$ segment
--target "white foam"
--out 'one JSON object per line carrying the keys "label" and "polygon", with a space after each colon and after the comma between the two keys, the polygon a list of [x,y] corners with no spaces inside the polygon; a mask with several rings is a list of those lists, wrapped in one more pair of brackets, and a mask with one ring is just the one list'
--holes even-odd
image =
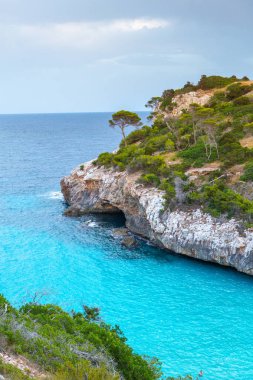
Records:
{"label": "white foam", "polygon": [[48,192],[42,195],[41,196],[51,199],[63,200],[64,199],[62,193],[59,191],[50,191],[52,192]]}
{"label": "white foam", "polygon": [[95,222],[91,220],[87,220],[89,221],[84,222],[85,226],[91,227],[92,228],[96,228],[100,226]]}

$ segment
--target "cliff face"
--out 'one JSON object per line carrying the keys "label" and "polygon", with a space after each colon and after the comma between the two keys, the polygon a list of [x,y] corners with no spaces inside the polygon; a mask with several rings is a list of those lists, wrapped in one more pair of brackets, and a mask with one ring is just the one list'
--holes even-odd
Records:
{"label": "cliff face", "polygon": [[131,231],[149,239],[159,246],[173,251],[182,254],[199,259],[233,267],[242,272],[253,275],[253,233],[249,230],[241,231],[238,224],[235,220],[226,221],[221,223],[200,209],[185,211],[179,209],[171,212],[163,212],[163,192],[157,189],[144,187],[136,182],[139,173],[129,174],[125,172],[120,172],[95,166],[90,162],[85,164],[83,170],[75,169],[69,176],[62,179],[61,186],[64,197],[69,206],[66,214],[73,215],[80,215],[86,213],[113,213],[122,211],[126,218],[126,225]]}
{"label": "cliff face", "polygon": [[177,105],[171,112],[171,115],[175,117],[180,115],[181,114],[183,110],[188,110],[191,104],[195,103],[202,106],[206,105],[211,98],[214,92],[215,91],[207,91],[200,90],[196,91],[192,91],[188,93],[177,95],[171,101]]}
{"label": "cliff face", "polygon": [[193,91],[183,94],[179,94],[173,97],[171,102],[175,105],[172,110],[161,110],[160,105],[157,107],[156,111],[160,114],[161,114],[166,117],[179,117],[183,110],[187,110],[191,107],[189,106],[194,103],[203,106],[207,104],[215,92],[212,90],[202,91],[204,90],[196,90],[198,91]]}

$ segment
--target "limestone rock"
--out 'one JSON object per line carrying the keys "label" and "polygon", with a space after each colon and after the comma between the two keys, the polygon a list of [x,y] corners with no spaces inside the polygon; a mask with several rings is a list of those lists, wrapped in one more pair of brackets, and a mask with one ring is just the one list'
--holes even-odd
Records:
{"label": "limestone rock", "polygon": [[71,214],[76,211],[78,215],[90,212],[97,213],[110,213],[122,211],[126,218],[126,225],[129,230],[148,239],[155,244],[161,247],[166,248],[175,252],[199,259],[233,267],[242,272],[253,275],[253,232],[249,229],[244,229],[242,234],[240,223],[233,219],[221,222],[199,209],[194,209],[190,211],[186,211],[179,208],[173,212],[163,211],[163,191],[151,187],[147,188],[136,182],[139,173],[130,174],[125,172],[120,172],[96,166],[91,162],[87,162],[82,171],[78,168],[73,171],[70,176],[63,178],[61,182],[62,191],[65,199],[71,210]]}
{"label": "limestone rock", "polygon": [[123,228],[114,228],[112,232],[112,234],[114,237],[118,237],[121,238],[125,237],[129,235],[129,232],[127,228],[121,227]]}
{"label": "limestone rock", "polygon": [[122,239],[121,244],[124,246],[128,248],[133,248],[137,246],[138,244],[136,239],[132,236],[126,236]]}

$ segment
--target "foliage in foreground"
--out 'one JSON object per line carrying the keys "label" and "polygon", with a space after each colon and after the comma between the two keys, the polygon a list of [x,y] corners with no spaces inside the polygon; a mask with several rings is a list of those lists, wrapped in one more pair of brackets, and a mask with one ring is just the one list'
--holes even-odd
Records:
{"label": "foliage in foreground", "polygon": [[31,377],[28,377],[30,376],[23,373],[23,372],[14,366],[13,365],[4,363],[0,358],[0,374],[4,375],[5,376],[9,379],[14,380],[31,380]]}
{"label": "foliage in foreground", "polygon": [[[71,315],[54,305],[48,305],[28,304],[23,306],[18,310],[13,308],[4,297],[0,295],[0,335],[2,348],[6,350],[11,348],[12,352],[26,357],[40,366],[42,370],[50,374],[48,379],[56,380],[65,379],[80,380],[84,378],[88,380],[119,380],[122,375],[124,379],[133,380],[151,380],[160,378],[160,363],[156,360],[147,360],[135,353],[126,343],[126,339],[118,326],[113,327],[102,322],[94,322],[92,313],[89,307],[85,313],[75,313]],[[0,373],[11,373],[11,369],[0,363]],[[18,377],[14,374],[12,379],[27,380],[30,377]],[[98,317],[95,309],[94,316]]]}

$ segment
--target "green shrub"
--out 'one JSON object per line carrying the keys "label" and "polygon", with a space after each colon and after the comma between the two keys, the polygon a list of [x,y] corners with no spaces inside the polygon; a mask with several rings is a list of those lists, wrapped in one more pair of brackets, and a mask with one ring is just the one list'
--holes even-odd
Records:
{"label": "green shrub", "polygon": [[245,198],[239,194],[234,191],[230,189],[222,182],[218,181],[211,185],[205,185],[200,192],[193,192],[189,194],[188,198],[191,203],[194,202],[204,204],[205,210],[215,217],[219,217],[220,215],[225,214],[230,218],[234,216],[239,218],[242,217],[249,221],[252,221],[253,215],[253,202]]}
{"label": "green shrub", "polygon": [[[146,359],[135,353],[126,343],[126,339],[118,327],[112,327],[103,322],[97,323],[91,321],[96,314],[92,313],[92,318],[87,318],[87,312],[93,311],[92,307],[85,310],[86,314],[78,313],[68,314],[59,307],[54,305],[46,305],[28,304],[6,315],[3,311],[6,299],[0,297],[0,313],[7,316],[0,319],[0,337],[5,339],[15,352],[29,358],[50,373],[55,373],[55,380],[67,378],[80,380],[85,373],[88,379],[109,379],[114,380],[119,379],[119,373],[123,375],[126,380],[154,380],[160,378],[160,362]],[[114,376],[111,372],[109,363],[114,363]],[[18,376],[19,380],[24,379]]]}
{"label": "green shrub", "polygon": [[155,152],[162,151],[163,151],[166,149],[172,151],[174,150],[174,143],[168,138],[168,134],[164,135],[159,135],[148,139],[144,146],[145,152],[145,154],[151,154]]}
{"label": "green shrub", "polygon": [[191,167],[189,166],[199,167],[203,166],[206,162],[208,162],[215,161],[213,160],[217,159],[217,155],[215,151],[213,150],[209,161],[206,155],[206,152],[204,144],[202,141],[198,141],[195,145],[188,148],[178,153],[178,156],[184,159],[184,162],[186,166]]}
{"label": "green shrub", "polygon": [[165,90],[162,95],[161,99],[160,108],[163,110],[167,109],[168,110],[172,110],[174,105],[173,106],[172,100],[175,95],[175,91],[172,89],[168,89],[170,90]]}
{"label": "green shrub", "polygon": [[144,149],[142,149],[138,146],[134,145],[129,145],[121,148],[120,149],[117,153],[113,155],[112,164],[115,166],[121,167],[121,168],[125,169],[132,159],[144,153]]}
{"label": "green shrub", "polygon": [[239,80],[236,76],[229,77],[215,76],[210,76],[202,75],[201,78],[198,83],[197,86],[199,89],[207,90],[215,88],[221,88],[226,86],[230,84]]}
{"label": "green shrub", "polygon": [[240,176],[240,180],[245,181],[253,181],[253,161],[248,162],[245,166],[244,171],[241,177]]}
{"label": "green shrub", "polygon": [[143,141],[148,134],[151,128],[147,126],[144,126],[143,128],[132,131],[126,138],[127,145],[128,144],[132,144],[141,141]]}
{"label": "green shrub", "polygon": [[112,153],[104,152],[106,153],[101,153],[98,157],[94,162],[95,165],[103,166],[107,167],[111,165],[114,157]]}
{"label": "green shrub", "polygon": [[174,185],[166,179],[163,179],[159,188],[164,191],[165,191],[164,199],[165,201],[165,207],[166,207],[170,206],[175,197],[176,193]]}
{"label": "green shrub", "polygon": [[253,122],[249,122],[251,123],[247,123],[243,126],[243,130],[247,133],[251,133],[249,134],[253,133]]}
{"label": "green shrub", "polygon": [[165,143],[165,150],[169,152],[171,152],[175,151],[175,144],[171,139],[167,139],[167,141]]}
{"label": "green shrub", "polygon": [[192,83],[188,81],[183,87],[183,88],[175,90],[175,95],[188,93],[189,92],[195,91],[197,90],[197,86]]}
{"label": "green shrub", "polygon": [[144,174],[140,176],[139,182],[146,185],[151,185],[157,187],[159,186],[160,182],[160,178],[156,175],[152,173],[148,173],[150,174]]}
{"label": "green shrub", "polygon": [[2,359],[0,359],[0,374],[5,376],[6,379],[17,380],[32,380],[32,378],[27,374],[25,374],[20,370],[16,367],[10,364],[7,364],[2,361]]}
{"label": "green shrub", "polygon": [[227,100],[226,93],[224,92],[219,91],[219,92],[214,93],[214,94],[210,100],[208,105],[210,106],[208,107],[214,107],[223,102],[226,102]]}
{"label": "green shrub", "polygon": [[241,97],[246,94],[252,90],[252,86],[248,85],[241,85],[240,83],[237,83],[233,84],[228,87],[227,88],[226,92],[226,96],[228,100],[233,100],[237,98]]}
{"label": "green shrub", "polygon": [[226,167],[241,163],[245,161],[245,160],[249,155],[249,151],[247,148],[243,148],[239,142],[235,133],[231,132],[229,132],[224,134],[221,138],[219,142],[219,147],[220,157]]}
{"label": "green shrub", "polygon": [[132,170],[142,170],[147,173],[154,173],[159,174],[162,170],[166,168],[165,162],[163,158],[159,156],[140,155],[140,156],[134,158],[129,165]]}
{"label": "green shrub", "polygon": [[70,363],[66,363],[63,368],[58,370],[55,375],[54,374],[50,380],[79,380],[83,379],[90,380],[120,380],[120,376],[109,373],[105,366],[100,366],[102,367],[96,368],[92,367],[88,361],[82,361],[82,362],[75,364]]}
{"label": "green shrub", "polygon": [[248,98],[250,97],[242,96],[238,98],[236,98],[233,102],[233,104],[237,106],[238,105],[247,105],[251,103],[250,99]]}

